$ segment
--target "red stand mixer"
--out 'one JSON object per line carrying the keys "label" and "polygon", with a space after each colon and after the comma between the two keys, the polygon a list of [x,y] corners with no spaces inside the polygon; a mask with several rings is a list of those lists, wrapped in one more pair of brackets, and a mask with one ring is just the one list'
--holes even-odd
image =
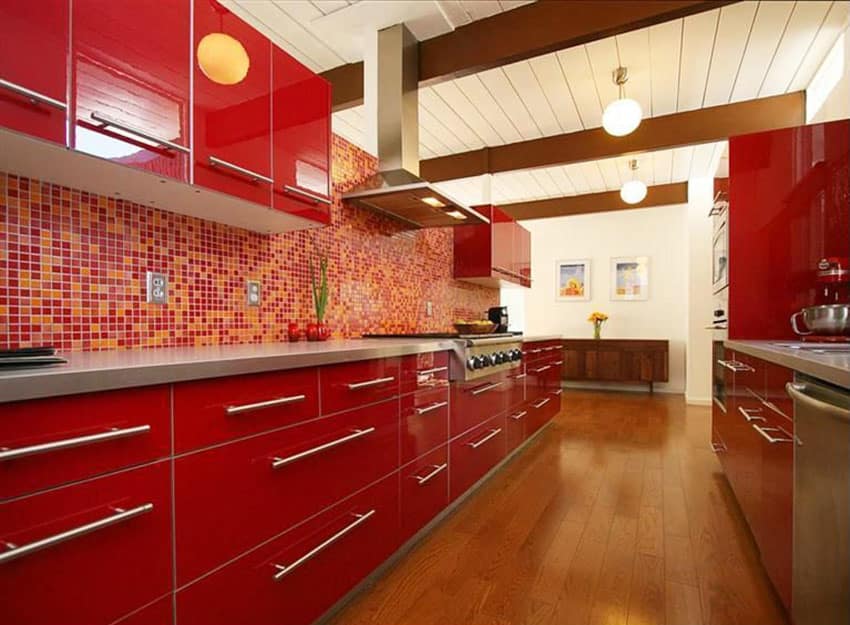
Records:
{"label": "red stand mixer", "polygon": [[[850,342],[850,259],[843,257],[825,257],[818,261],[816,275],[816,305],[804,308],[800,311],[793,314],[790,319],[793,330],[805,342]],[[802,330],[798,324],[799,317],[803,320],[806,330]]]}

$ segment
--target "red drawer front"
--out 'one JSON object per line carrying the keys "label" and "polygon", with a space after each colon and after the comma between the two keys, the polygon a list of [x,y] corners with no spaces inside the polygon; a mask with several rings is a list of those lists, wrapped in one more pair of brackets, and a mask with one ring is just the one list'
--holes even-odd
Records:
{"label": "red drawer front", "polygon": [[401,473],[401,541],[407,540],[423,527],[448,505],[449,483],[448,446],[444,445],[402,468]]}
{"label": "red drawer front", "polygon": [[[0,540],[20,547],[74,530],[82,530],[79,535],[0,564],[0,599],[4,624],[39,624],[97,625],[110,623],[168,593],[172,587],[170,477],[170,463],[161,462],[154,464],[0,505]],[[85,532],[81,528],[102,521],[104,526]]]}
{"label": "red drawer front", "polygon": [[509,452],[518,447],[527,437],[527,425],[529,421],[530,410],[528,404],[522,404],[515,407],[507,413],[506,426],[506,439],[507,451]]}
{"label": "red drawer front", "polygon": [[[398,401],[382,403],[178,458],[175,465],[175,488],[177,523],[177,577],[181,585],[317,512],[398,468]],[[296,457],[319,447],[315,454]],[[291,459],[285,464],[276,461]]]}
{"label": "red drawer front", "polygon": [[526,363],[526,400],[530,402],[538,400],[545,396],[549,387],[553,368],[553,364],[542,361]]}
{"label": "red drawer front", "polygon": [[528,407],[529,412],[527,426],[527,436],[530,436],[538,430],[550,420],[558,411],[560,404],[560,395],[548,394],[540,395],[537,399],[529,402]]}
{"label": "red drawer front", "polygon": [[305,421],[319,416],[318,368],[308,368],[289,371],[240,376],[178,384],[174,386],[175,448],[178,453]]}
{"label": "red drawer front", "polygon": [[765,399],[787,418],[793,419],[793,402],[785,389],[785,385],[793,381],[793,370],[771,363],[763,362],[766,373],[766,394]]}
{"label": "red drawer front", "polygon": [[507,390],[507,403],[508,409],[522,405],[526,399],[526,391],[525,387],[527,375],[525,372],[525,367],[521,366],[507,374],[506,378]]}
{"label": "red drawer front", "polygon": [[114,625],[171,625],[173,622],[173,595],[170,593],[161,599],[125,617]]}
{"label": "red drawer front", "polygon": [[507,407],[510,386],[505,379],[505,375],[500,373],[470,382],[460,382],[452,385],[451,406],[450,435],[453,438],[479,425],[483,422],[505,411]]}
{"label": "red drawer front", "polygon": [[30,401],[0,404],[0,447],[7,448],[0,455],[0,499],[17,496],[160,458],[170,454],[169,389],[159,386]]}
{"label": "red drawer front", "polygon": [[[0,3],[0,39],[3,43],[3,52],[0,56],[0,78],[58,101],[65,102],[67,86],[66,74],[68,49],[69,0],[10,0]],[[0,86],[0,126],[61,144],[66,145],[66,111],[43,103],[34,104],[27,97]]]}
{"label": "red drawer front", "polygon": [[401,397],[401,464],[405,464],[438,446],[445,444],[448,440],[449,402],[449,390],[447,386],[446,388],[423,391]]}
{"label": "red drawer front", "polygon": [[[232,563],[177,594],[177,622],[183,625],[232,625],[237,622],[255,625],[306,625],[312,622],[391,554],[398,547],[398,477],[396,473]],[[275,575],[283,572],[278,566],[291,566],[303,558],[302,564],[276,582]]]}
{"label": "red drawer front", "polygon": [[401,393],[407,393],[419,390],[426,390],[438,387],[447,387],[449,378],[449,352],[433,352],[423,354],[403,356],[401,367]]}
{"label": "red drawer front", "polygon": [[490,420],[450,443],[450,453],[451,470],[450,479],[450,490],[451,500],[455,499],[465,492],[502,459],[506,453],[506,428],[504,415]]}
{"label": "red drawer front", "polygon": [[341,364],[324,367],[320,369],[321,391],[321,414],[329,414],[367,404],[382,401],[399,394],[400,358],[388,358]]}

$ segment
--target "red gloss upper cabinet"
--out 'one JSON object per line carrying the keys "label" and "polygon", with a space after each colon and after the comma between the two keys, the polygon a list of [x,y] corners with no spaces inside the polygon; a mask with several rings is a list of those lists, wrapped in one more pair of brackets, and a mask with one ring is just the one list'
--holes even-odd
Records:
{"label": "red gloss upper cabinet", "polygon": [[64,145],[66,141],[67,66],[69,20],[69,0],[11,0],[0,3],[0,126]]}
{"label": "red gloss upper cabinet", "polygon": [[281,49],[272,45],[272,102],[274,181],[273,208],[327,224],[330,220],[330,182],[331,86],[325,79],[311,71]]}
{"label": "red gloss upper cabinet", "polygon": [[[194,183],[266,206],[271,206],[271,43],[267,38],[216,3],[209,0],[194,0],[193,81]],[[241,43],[249,59],[247,74],[239,83],[229,85],[217,83],[206,75],[199,64],[197,57],[198,45],[207,34],[223,32]]]}
{"label": "red gloss upper cabinet", "polygon": [[513,270],[520,275],[521,285],[531,287],[531,234],[528,230],[514,222],[514,265]]}
{"label": "red gloss upper cabinet", "polygon": [[519,225],[508,215],[495,206],[482,206],[475,209],[491,219],[491,224],[462,225],[454,227],[454,278],[494,287],[512,284],[530,286],[530,233]]}
{"label": "red gloss upper cabinet", "polygon": [[515,222],[512,218],[497,207],[493,207],[491,215],[492,244],[491,269],[498,274],[505,276],[509,279],[513,279],[516,272],[514,241]]}
{"label": "red gloss upper cabinet", "polygon": [[191,64],[189,42],[191,21],[190,0],[172,0],[165,11],[162,4],[145,0],[122,0],[118,3],[99,0],[73,0],[72,81],[74,132],[72,144],[77,150],[188,183],[189,141],[189,92]]}

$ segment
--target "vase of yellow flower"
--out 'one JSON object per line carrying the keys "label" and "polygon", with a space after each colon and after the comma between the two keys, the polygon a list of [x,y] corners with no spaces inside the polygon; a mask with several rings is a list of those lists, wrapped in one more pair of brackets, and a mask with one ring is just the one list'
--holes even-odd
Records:
{"label": "vase of yellow flower", "polygon": [[589,322],[593,323],[594,327],[594,339],[601,339],[601,331],[603,323],[608,320],[608,315],[604,313],[600,312],[593,312],[588,318]]}

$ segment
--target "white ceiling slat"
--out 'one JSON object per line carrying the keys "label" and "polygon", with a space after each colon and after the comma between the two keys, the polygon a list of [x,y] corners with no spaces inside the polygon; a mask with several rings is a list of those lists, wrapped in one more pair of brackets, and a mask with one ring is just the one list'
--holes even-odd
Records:
{"label": "white ceiling slat", "polygon": [[683,20],[680,19],[654,26],[649,28],[650,63],[652,69],[651,80],[651,92],[652,112],[654,116],[659,116],[673,113],[677,111],[681,40]]}
{"label": "white ceiling slat", "polygon": [[594,86],[594,78],[584,45],[560,51],[556,54],[574,99],[582,125],[584,129],[601,127],[602,106],[597,92]]}
{"label": "white ceiling slat", "polygon": [[505,142],[488,120],[483,117],[479,110],[464,94],[460,89],[456,81],[449,81],[433,86],[434,90],[442,99],[475,133],[485,144],[490,146],[503,144]]}
{"label": "white ceiling slat", "polygon": [[484,85],[478,75],[471,75],[454,81],[463,93],[479,110],[484,119],[488,120],[501,137],[503,143],[509,143],[521,141],[523,137]]}
{"label": "white ceiling slat", "polygon": [[544,136],[549,136],[562,133],[563,131],[543,90],[528,61],[522,61],[504,67],[505,73],[515,89],[516,93],[521,94],[521,98],[537,126]]}
{"label": "white ceiling slat", "polygon": [[560,193],[560,189],[556,183],[548,173],[546,169],[539,169],[535,170],[531,170],[530,172],[532,176],[541,188],[545,197],[557,197]]}
{"label": "white ceiling slat", "polygon": [[[643,179],[643,177],[640,173],[640,168],[637,173],[636,173],[631,170],[629,164],[631,157],[616,157],[614,160],[622,184],[633,179]],[[643,161],[639,161],[639,168],[641,163]]]}
{"label": "white ceiling slat", "polygon": [[580,163],[580,168],[589,186],[590,192],[594,193],[603,191],[607,189],[606,184],[603,178],[599,166],[593,161]]}
{"label": "white ceiling slat", "polygon": [[652,91],[651,87],[652,77],[649,42],[649,29],[645,28],[618,35],[616,39],[620,61],[628,70],[628,80],[626,84],[626,91],[627,97],[634,99],[640,103],[645,117],[652,117]]}
{"label": "white ceiling slat", "polygon": [[716,147],[716,143],[707,143],[694,146],[689,178],[706,177],[713,177],[714,173],[710,166],[712,163]]}
{"label": "white ceiling slat", "polygon": [[434,0],[444,17],[450,24],[453,29],[467,24],[471,22],[471,18],[461,2],[458,0]]}
{"label": "white ceiling slat", "polygon": [[684,146],[686,147],[674,148],[673,151],[672,182],[679,182],[688,180],[690,174],[691,164],[694,148],[691,146]]}
{"label": "white ceiling slat", "polygon": [[420,149],[424,146],[434,154],[437,156],[443,156],[453,153],[450,147],[445,144],[442,140],[430,132],[427,127],[420,123],[419,133]]}
{"label": "white ceiling slat", "polygon": [[497,0],[461,0],[461,4],[467,13],[475,20],[486,18],[501,12],[502,9]]}
{"label": "white ceiling slat", "polygon": [[619,188],[622,183],[616,163],[615,159],[608,158],[597,161],[606,189],[610,190]]}
{"label": "white ceiling slat", "polygon": [[746,45],[754,19],[757,7],[757,2],[740,2],[721,8],[716,40],[718,44],[714,48],[704,101],[704,106],[713,106],[729,103],[735,79],[742,61]]}
{"label": "white ceiling slat", "polygon": [[[324,15],[326,15],[349,6],[345,0],[311,0],[311,3]],[[302,4],[300,3],[290,3],[293,4]]]}
{"label": "white ceiling slat", "polygon": [[703,106],[704,98],[720,10],[715,10],[689,16],[684,19],[677,110],[682,111],[694,110]]}
{"label": "white ceiling slat", "polygon": [[570,133],[583,129],[576,105],[556,55],[548,54],[533,58],[529,62],[533,71],[543,90],[545,96],[554,113],[562,132]]}
{"label": "white ceiling slat", "polygon": [[494,175],[494,179],[498,178],[500,184],[505,191],[507,197],[508,197],[515,201],[520,199],[529,197],[525,192],[523,185],[519,182],[515,173],[511,172],[504,172],[506,173]]}
{"label": "white ceiling slat", "polygon": [[544,189],[532,174],[531,170],[523,170],[521,171],[514,172],[514,178],[521,187],[523,191],[524,196],[533,199],[541,199],[546,197],[546,193]]}
{"label": "white ceiling slat", "polygon": [[501,7],[503,11],[508,11],[525,5],[530,3],[535,0],[498,0]]}
{"label": "white ceiling slat", "polygon": [[[620,64],[615,37],[613,37],[587,43],[585,47],[593,73],[596,88],[603,110],[611,102],[619,98],[619,89],[613,79],[613,73]],[[593,126],[601,126],[601,113],[599,119]],[[590,84],[584,88],[591,88]]]}
{"label": "white ceiling slat", "polygon": [[660,150],[652,153],[652,162],[655,184],[668,184],[672,182],[673,150]]}
{"label": "white ceiling slat", "polygon": [[524,140],[534,139],[542,136],[540,130],[502,68],[498,67],[478,74],[487,89],[513,123]]}
{"label": "white ceiling slat", "polygon": [[761,1],[758,6],[750,37],[733,90],[731,98],[733,102],[756,98],[788,21],[795,3],[778,1]]}
{"label": "white ceiling slat", "polygon": [[558,187],[561,194],[564,195],[574,195],[576,191],[571,180],[570,180],[562,166],[557,166],[555,167],[548,168],[551,177]]}
{"label": "white ceiling slat", "polygon": [[572,183],[575,190],[576,194],[585,194],[590,192],[590,186],[586,179],[581,167],[581,163],[574,163],[576,164],[565,165],[562,169]]}
{"label": "white ceiling slat", "polygon": [[794,72],[790,69],[798,67],[812,43],[831,6],[831,2],[809,0],[805,2],[797,2],[790,18],[784,34],[779,44],[771,64],[759,93],[759,97],[767,97],[785,93],[793,77]]}
{"label": "white ceiling slat", "polygon": [[419,97],[420,115],[425,110],[437,119],[465,145],[467,149],[477,149],[484,146],[484,142],[432,88],[427,87],[419,90]]}
{"label": "white ceiling slat", "polygon": [[419,112],[420,130],[420,135],[423,129],[429,132],[450,150],[450,153],[467,151],[467,147],[462,140],[455,135],[442,121],[430,114],[428,110],[420,106]]}
{"label": "white ceiling slat", "polygon": [[807,88],[814,74],[845,28],[850,14],[850,2],[840,0],[833,3],[811,46],[806,53],[800,65],[797,69],[789,87],[789,91],[799,91]]}

